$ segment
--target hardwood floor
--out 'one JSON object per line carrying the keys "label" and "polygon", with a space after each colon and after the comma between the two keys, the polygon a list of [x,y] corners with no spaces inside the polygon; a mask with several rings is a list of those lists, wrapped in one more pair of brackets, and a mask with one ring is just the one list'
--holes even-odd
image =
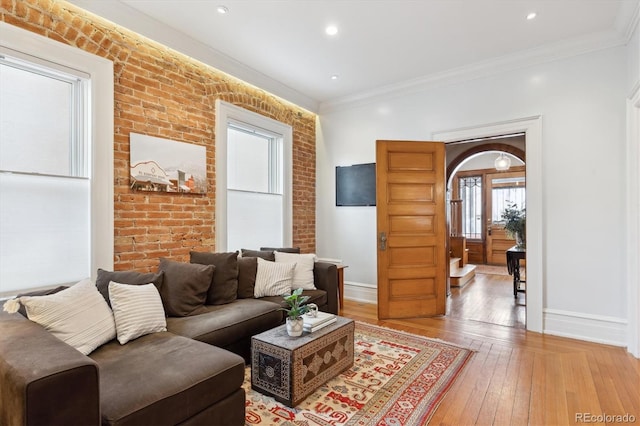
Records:
{"label": "hardwood floor", "polygon": [[[452,386],[433,416],[429,425],[559,425],[589,423],[585,419],[590,416],[593,424],[607,424],[624,423],[613,416],[633,416],[632,424],[640,424],[640,360],[634,358],[622,348],[533,333],[520,328],[503,326],[477,320],[467,320],[450,316],[424,319],[378,320],[376,305],[346,300],[341,315],[357,320],[444,340],[476,351],[470,362]],[[593,422],[594,416],[610,416],[607,421]]]}
{"label": "hardwood floor", "polygon": [[461,288],[451,287],[451,296],[447,300],[447,311],[449,316],[453,318],[472,320],[524,329],[526,322],[526,295],[520,292],[515,299],[513,295],[513,278],[506,274],[506,266],[504,266],[505,274],[500,275],[494,274],[477,273],[473,279]]}

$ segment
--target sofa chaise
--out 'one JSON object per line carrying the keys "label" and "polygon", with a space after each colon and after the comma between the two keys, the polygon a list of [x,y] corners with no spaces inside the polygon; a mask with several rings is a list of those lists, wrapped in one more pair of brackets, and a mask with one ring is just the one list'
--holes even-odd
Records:
{"label": "sofa chaise", "polygon": [[[242,256],[232,253],[191,253],[190,264],[161,259],[158,274],[143,274],[132,271],[112,272],[99,270],[95,285],[109,305],[112,285],[148,287],[152,283],[162,300],[167,330],[145,334],[121,344],[116,338],[108,341],[86,355],[57,337],[42,326],[19,313],[0,312],[0,425],[244,425],[245,396],[243,387],[245,364],[249,359],[251,336],[283,323],[283,297],[272,295],[257,297],[251,294],[263,280],[258,275],[266,269],[261,259],[268,258],[270,268],[291,263],[270,261],[277,250],[243,251]],[[336,265],[327,263],[313,262],[313,288],[303,290],[321,310],[338,314]],[[18,298],[27,305],[52,294]],[[66,289],[61,287],[49,292],[59,296]]]}

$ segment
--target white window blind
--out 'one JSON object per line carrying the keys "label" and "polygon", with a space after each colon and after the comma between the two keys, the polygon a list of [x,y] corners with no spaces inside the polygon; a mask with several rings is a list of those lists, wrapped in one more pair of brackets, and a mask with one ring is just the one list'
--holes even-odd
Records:
{"label": "white window blind", "polygon": [[49,67],[21,59],[4,56],[0,58],[0,294],[8,295],[29,289],[73,282],[91,276],[91,184],[89,169],[89,138],[87,134],[88,80],[77,73],[61,71],[59,66]]}
{"label": "white window blind", "polygon": [[283,246],[284,200],[281,181],[283,159],[282,161],[281,137],[238,122],[229,124],[227,134],[227,247],[232,250],[247,248],[257,248],[261,246]]}

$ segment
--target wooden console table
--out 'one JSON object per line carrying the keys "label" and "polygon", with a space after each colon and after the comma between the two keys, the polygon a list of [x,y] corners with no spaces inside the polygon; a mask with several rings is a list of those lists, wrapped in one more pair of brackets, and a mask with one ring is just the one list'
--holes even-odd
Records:
{"label": "wooden console table", "polygon": [[526,259],[526,248],[520,248],[516,246],[513,246],[506,251],[507,265],[508,273],[513,276],[513,285],[514,297],[517,297],[518,292],[526,293],[525,287],[521,286],[521,282],[526,284],[527,281],[521,280],[520,273],[520,259]]}
{"label": "wooden console table", "polygon": [[343,306],[344,284],[344,270],[347,266],[343,264],[339,264],[341,265],[337,265],[338,281],[338,289],[339,305],[339,309],[342,309],[344,305]]}

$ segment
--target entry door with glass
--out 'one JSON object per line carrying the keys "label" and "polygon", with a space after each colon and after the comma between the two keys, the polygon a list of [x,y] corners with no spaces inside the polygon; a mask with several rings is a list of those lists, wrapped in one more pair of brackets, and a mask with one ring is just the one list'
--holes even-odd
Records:
{"label": "entry door with glass", "polygon": [[507,206],[515,205],[519,208],[525,208],[525,171],[515,171],[513,172],[505,172],[486,174],[486,180],[485,191],[487,224],[486,229],[486,247],[487,263],[497,265],[506,265],[506,260],[505,251],[516,244],[513,237],[507,234],[504,228],[504,222],[502,218],[502,213]]}

